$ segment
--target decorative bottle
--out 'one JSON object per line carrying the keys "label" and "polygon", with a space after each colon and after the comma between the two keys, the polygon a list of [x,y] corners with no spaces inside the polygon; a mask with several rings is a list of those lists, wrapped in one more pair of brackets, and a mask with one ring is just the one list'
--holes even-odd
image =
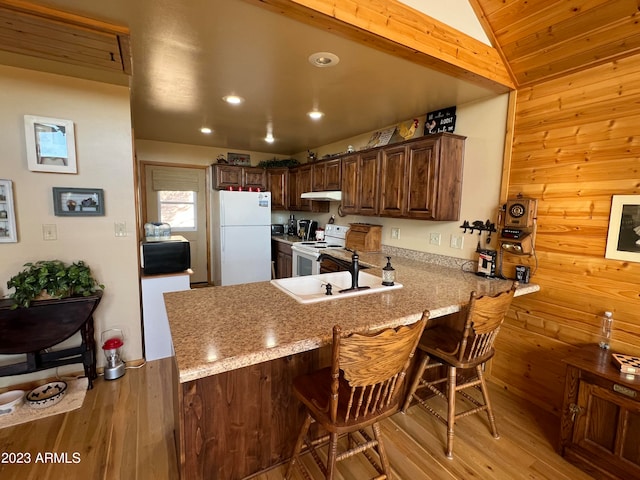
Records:
{"label": "decorative bottle", "polygon": [[607,310],[601,318],[601,326],[599,340],[599,346],[601,349],[608,350],[610,347],[610,342],[612,330],[612,322],[613,324],[612,312],[608,311]]}

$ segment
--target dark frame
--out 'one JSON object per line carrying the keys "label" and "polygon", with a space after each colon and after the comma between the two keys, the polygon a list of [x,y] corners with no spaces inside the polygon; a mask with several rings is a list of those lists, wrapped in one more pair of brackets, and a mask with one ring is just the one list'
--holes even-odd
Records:
{"label": "dark frame", "polygon": [[103,189],[85,188],[53,187],[54,214],[57,216],[105,216]]}
{"label": "dark frame", "polygon": [[605,258],[612,259],[635,262],[640,262],[640,195],[613,195],[605,255]]}

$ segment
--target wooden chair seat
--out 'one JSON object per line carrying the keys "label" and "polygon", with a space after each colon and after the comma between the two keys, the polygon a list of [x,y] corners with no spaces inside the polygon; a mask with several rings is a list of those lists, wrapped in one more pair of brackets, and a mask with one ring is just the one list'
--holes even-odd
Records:
{"label": "wooden chair seat", "polygon": [[[493,345],[511,303],[518,284],[514,282],[510,290],[493,296],[479,296],[472,291],[463,327],[459,329],[448,326],[427,326],[418,346],[419,360],[415,376],[401,411],[406,412],[414,398],[420,406],[447,426],[447,439],[446,454],[448,458],[453,458],[453,444],[455,421],[463,417],[486,411],[493,436],[499,438],[494,416],[483,374],[483,366],[495,353]],[[447,403],[446,418],[430,404],[431,399],[443,398]],[[474,406],[460,412],[456,412],[456,397],[458,393]],[[440,367],[445,367],[447,375],[439,376],[428,373],[425,377],[425,372],[437,368],[439,373]],[[472,387],[480,391],[481,399],[464,391]],[[416,393],[422,389],[427,389],[430,396],[420,396]],[[458,369],[463,371],[464,375],[459,375]]]}
{"label": "wooden chair seat", "polygon": [[[374,478],[380,480],[388,478],[390,474],[390,466],[385,452],[378,422],[398,411],[400,406],[399,394],[402,390],[403,381],[428,317],[426,311],[421,320],[412,325],[386,329],[372,334],[354,333],[343,338],[339,325],[333,328],[332,363],[330,367],[294,379],[293,390],[296,397],[305,405],[307,413],[296,442],[285,477],[290,480],[294,468],[299,467],[306,479],[311,477],[298,459],[305,444],[327,480],[334,479],[336,463],[362,452],[379,474]],[[311,438],[310,427],[314,421],[329,434],[318,438]],[[338,440],[340,434],[347,434],[349,439],[348,447],[338,454]],[[327,444],[327,463],[322,462],[316,449]],[[379,462],[365,451],[373,448],[378,454]],[[366,430],[370,426],[374,438]]]}
{"label": "wooden chair seat", "polygon": [[[487,353],[469,360],[460,360],[457,354],[457,349],[460,343],[460,331],[447,326],[436,326],[436,327],[428,329],[421,339],[418,346],[419,350],[428,354],[433,358],[438,358],[441,362],[452,365],[460,369],[474,368],[477,364],[482,364],[489,360],[496,353],[493,348],[489,349]],[[468,355],[462,357],[468,359]]]}

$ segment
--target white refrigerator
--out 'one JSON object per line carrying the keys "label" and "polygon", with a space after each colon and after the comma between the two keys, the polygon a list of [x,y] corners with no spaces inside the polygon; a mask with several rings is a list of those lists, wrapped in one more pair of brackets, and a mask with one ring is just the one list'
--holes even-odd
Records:
{"label": "white refrigerator", "polygon": [[213,281],[216,286],[232,285],[271,280],[271,192],[212,191],[212,223]]}

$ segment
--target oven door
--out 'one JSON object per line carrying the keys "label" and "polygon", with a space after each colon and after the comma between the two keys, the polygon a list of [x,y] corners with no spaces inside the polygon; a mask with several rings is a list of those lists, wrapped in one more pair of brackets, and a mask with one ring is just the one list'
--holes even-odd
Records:
{"label": "oven door", "polygon": [[294,246],[292,249],[292,276],[295,277],[300,276],[315,275],[320,273],[320,262],[317,262],[318,254],[314,252],[306,252],[298,250]]}

